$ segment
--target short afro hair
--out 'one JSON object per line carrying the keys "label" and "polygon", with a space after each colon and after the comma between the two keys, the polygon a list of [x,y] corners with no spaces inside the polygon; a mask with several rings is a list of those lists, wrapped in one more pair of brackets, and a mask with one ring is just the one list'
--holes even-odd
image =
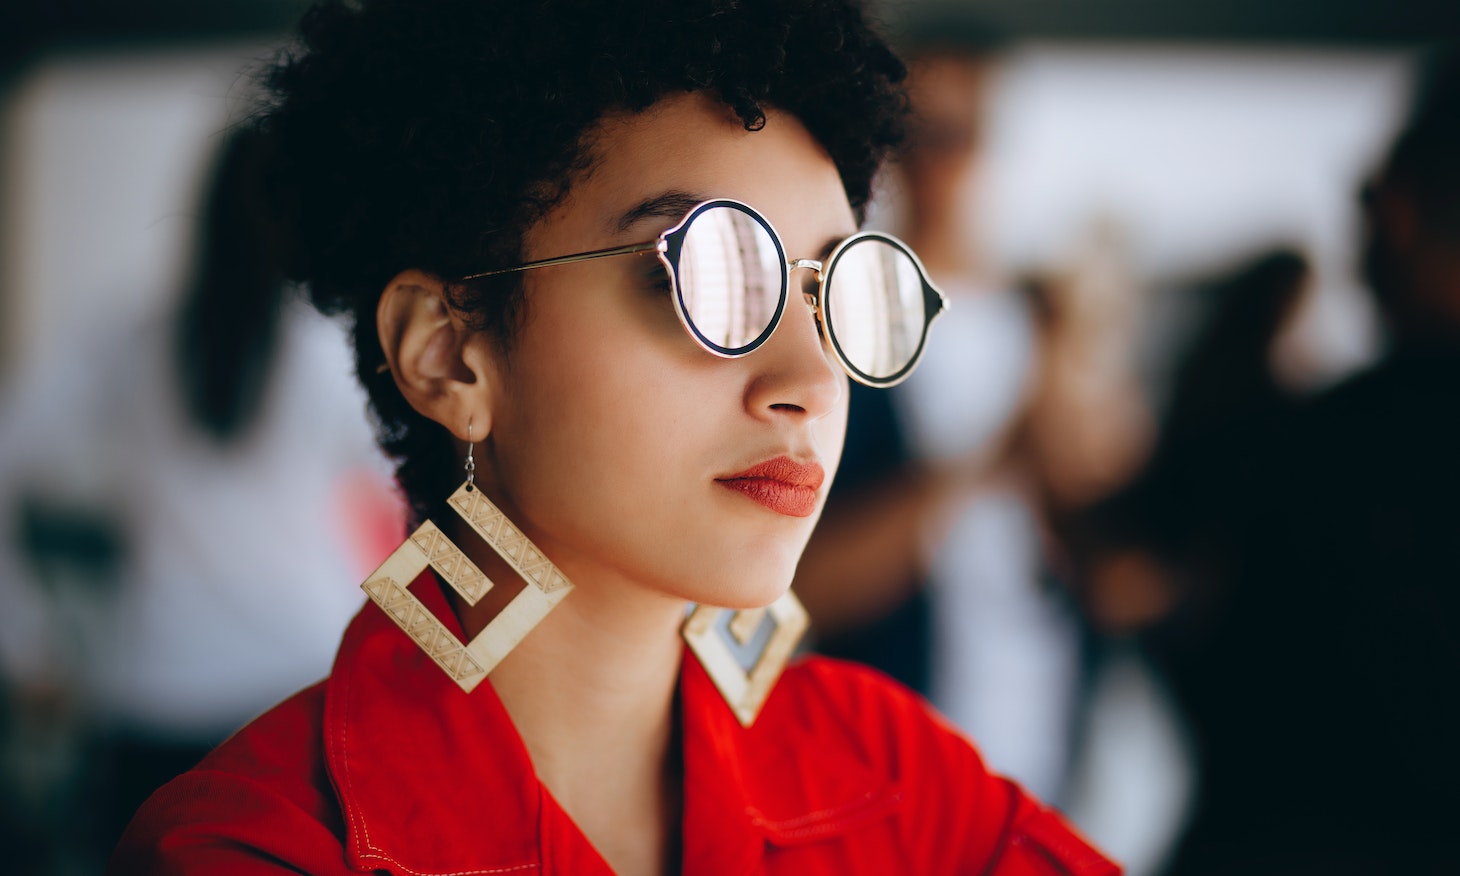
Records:
{"label": "short afro hair", "polygon": [[382,365],[374,314],[381,289],[402,269],[419,268],[448,282],[452,305],[509,343],[522,307],[520,278],[449,282],[483,267],[519,262],[524,233],[562,198],[587,161],[587,133],[610,111],[643,111],[667,94],[698,91],[717,96],[749,130],[759,129],[771,107],[796,116],[835,161],[852,208],[861,216],[879,165],[901,137],[907,104],[899,86],[906,71],[854,0],[648,0],[626,6],[594,0],[329,0],[312,7],[301,23],[301,45],[267,74],[272,103],[257,118],[276,150],[269,183],[291,238],[284,274],[306,285],[317,308],[353,318],[357,368],[378,420],[380,444],[398,463],[397,476],[419,520],[455,486],[448,433],[409,408]]}

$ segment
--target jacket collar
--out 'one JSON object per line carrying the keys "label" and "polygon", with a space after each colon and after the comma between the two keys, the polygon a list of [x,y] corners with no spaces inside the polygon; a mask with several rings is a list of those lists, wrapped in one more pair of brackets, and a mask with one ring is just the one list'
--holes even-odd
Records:
{"label": "jacket collar", "polygon": [[[374,603],[368,602],[347,629],[326,693],[325,736],[327,767],[339,800],[347,832],[347,853],[353,866],[429,874],[549,872],[562,857],[562,844],[590,848],[536,777],[525,746],[489,681],[465,695]],[[845,722],[818,705],[818,688],[809,675],[793,669],[784,676],[751,729],[741,727],[698,662],[686,652],[681,668],[680,697],[683,724],[685,872],[738,874],[754,871],[769,846],[786,846],[837,835],[887,813],[897,802],[896,790],[874,773]],[[426,572],[412,584],[412,592],[460,638],[461,630],[433,574]],[[575,837],[557,836],[564,828]]]}

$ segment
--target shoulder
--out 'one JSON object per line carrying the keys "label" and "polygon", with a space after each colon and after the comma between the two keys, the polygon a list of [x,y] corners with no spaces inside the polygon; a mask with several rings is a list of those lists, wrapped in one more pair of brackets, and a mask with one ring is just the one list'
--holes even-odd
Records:
{"label": "shoulder", "polygon": [[284,701],[239,731],[191,770],[159,789],[138,811],[111,860],[109,874],[195,873],[345,872],[341,819],[325,766],[322,732],[324,689],[323,681]]}
{"label": "shoulder", "polygon": [[817,732],[836,732],[854,737],[869,760],[884,761],[911,743],[935,742],[940,746],[976,760],[978,756],[971,743],[919,695],[879,671],[857,663],[822,657],[810,657],[790,666],[778,684],[797,705],[791,718]]}
{"label": "shoulder", "polygon": [[324,736],[327,696],[333,679],[331,675],[299,691],[258,716],[226,740],[200,763],[198,768],[266,779],[282,791],[296,795],[321,786],[312,778],[317,775],[327,789]]}
{"label": "shoulder", "polygon": [[1004,809],[1021,791],[988,770],[973,743],[916,693],[874,669],[846,661],[814,657],[790,667],[778,686],[777,696],[785,689],[784,706],[771,717],[782,726],[773,729],[777,736],[816,748],[818,759],[838,759],[868,771],[875,780],[894,789],[907,811],[936,813],[935,821],[951,817],[963,808]]}
{"label": "shoulder", "polygon": [[990,771],[972,742],[915,693],[873,669],[817,656],[790,667],[781,681],[787,695],[773,717],[777,725],[767,729],[823,751],[843,751],[842,761],[854,760],[891,788],[898,800],[896,820],[909,854],[921,859],[924,872],[963,872],[974,866],[993,876],[1024,874],[1104,876],[1119,870],[1083,839],[1057,812],[1040,804],[1016,784]]}

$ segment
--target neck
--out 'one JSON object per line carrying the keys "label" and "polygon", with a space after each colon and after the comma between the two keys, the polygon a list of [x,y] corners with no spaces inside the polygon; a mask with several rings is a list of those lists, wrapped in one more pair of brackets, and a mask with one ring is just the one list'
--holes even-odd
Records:
{"label": "neck", "polygon": [[[538,778],[618,873],[660,874],[677,871],[682,771],[677,745],[676,694],[683,646],[678,635],[687,604],[604,570],[561,565],[576,588],[500,662],[489,678],[525,744]],[[473,559],[498,585],[476,606],[454,605],[468,639],[477,635],[521,587],[489,548],[473,537],[462,536]]]}
{"label": "neck", "polygon": [[567,807],[581,784],[590,786],[606,770],[631,772],[661,767],[675,718],[673,709],[682,649],[677,630],[685,615],[685,603],[637,589],[598,586],[600,582],[578,582],[575,590],[497,666],[490,679],[524,739],[540,776]]}

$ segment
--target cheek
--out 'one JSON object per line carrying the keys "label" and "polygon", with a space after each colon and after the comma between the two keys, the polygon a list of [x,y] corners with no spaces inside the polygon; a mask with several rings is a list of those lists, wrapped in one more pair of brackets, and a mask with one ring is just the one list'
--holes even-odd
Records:
{"label": "cheek", "polygon": [[641,368],[640,356],[610,344],[586,343],[530,365],[526,363],[514,390],[509,436],[519,462],[534,481],[554,482],[566,477],[610,478],[641,455],[656,434],[655,425],[672,416],[676,407],[670,394],[676,388],[652,369]]}
{"label": "cheek", "polygon": [[848,419],[850,388],[850,378],[842,377],[843,383],[836,407],[818,422],[815,427],[817,446],[823,456],[823,462],[827,475],[827,484],[823,492],[830,489],[831,482],[839,468],[845,441]]}
{"label": "cheek", "polygon": [[695,450],[704,448],[714,416],[708,401],[729,395],[684,360],[688,339],[631,332],[606,318],[558,320],[542,313],[541,330],[524,334],[510,377],[510,389],[495,430],[500,479],[508,497],[530,518],[575,540],[589,537],[588,528],[602,529],[605,520],[644,518],[645,510],[678,500],[672,488],[697,474]]}
{"label": "cheek", "polygon": [[[694,345],[679,327],[667,338],[640,319],[620,326],[612,314],[544,314],[521,338],[493,430],[494,466],[498,487],[524,529],[568,572],[610,567],[651,587],[691,600],[725,604],[765,604],[787,585],[811,528],[736,504],[739,499],[712,480],[729,465],[744,462],[747,449],[765,444],[764,425],[745,412],[746,367],[713,358]],[[845,389],[835,409],[811,425],[811,436],[829,475],[835,472],[845,435],[847,406]]]}

